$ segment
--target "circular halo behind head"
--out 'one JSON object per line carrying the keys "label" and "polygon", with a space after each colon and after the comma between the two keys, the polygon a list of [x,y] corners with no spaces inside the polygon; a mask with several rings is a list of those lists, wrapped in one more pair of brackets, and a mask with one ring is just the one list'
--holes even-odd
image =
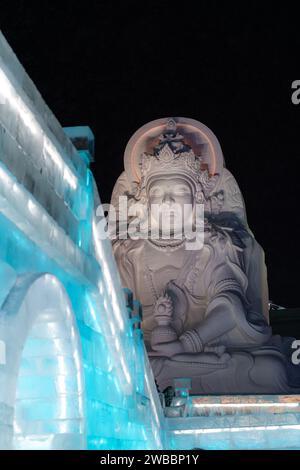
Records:
{"label": "circular halo behind head", "polygon": [[181,134],[184,138],[184,142],[191,147],[196,155],[201,155],[203,162],[207,167],[210,175],[221,175],[224,167],[224,160],[221,148],[217,138],[209,128],[203,124],[195,120],[182,117],[177,117],[173,118],[163,118],[152,121],[143,126],[135,132],[129,141],[126,147],[124,157],[124,166],[128,182],[137,184],[141,182],[140,160],[143,153],[147,152],[151,153],[152,149],[157,145],[159,137],[163,134],[167,127],[169,128],[174,123],[175,130]]}

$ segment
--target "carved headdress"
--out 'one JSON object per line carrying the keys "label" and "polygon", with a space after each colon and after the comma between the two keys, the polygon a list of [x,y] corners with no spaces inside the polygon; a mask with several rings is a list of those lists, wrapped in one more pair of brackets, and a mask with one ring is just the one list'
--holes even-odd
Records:
{"label": "carved headdress", "polygon": [[192,119],[181,117],[165,118],[154,120],[143,126],[133,134],[126,147],[124,157],[124,164],[125,170],[118,179],[113,191],[111,202],[117,208],[119,196],[126,195],[129,199],[134,201],[146,198],[147,185],[153,177],[162,177],[166,175],[174,175],[188,179],[194,187],[195,202],[204,202],[206,213],[217,214],[232,212],[247,226],[244,202],[236,181],[230,172],[225,168],[223,154],[218,140],[212,131],[202,123]]}
{"label": "carved headdress", "polygon": [[151,152],[142,152],[139,163],[141,179],[137,187],[137,193],[142,192],[146,189],[149,182],[154,178],[160,177],[164,175],[176,175],[188,180],[192,185],[194,189],[195,202],[204,202],[206,196],[215,185],[218,175],[210,175],[208,169],[203,163],[203,159],[200,155],[196,155],[190,145],[185,142],[184,137],[177,129],[176,123],[173,119],[169,119],[163,132],[157,138]]}

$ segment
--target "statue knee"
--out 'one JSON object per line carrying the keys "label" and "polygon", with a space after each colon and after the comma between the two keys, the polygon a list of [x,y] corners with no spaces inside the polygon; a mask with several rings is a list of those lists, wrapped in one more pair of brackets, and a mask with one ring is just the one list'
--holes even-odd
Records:
{"label": "statue knee", "polygon": [[[270,354],[265,355],[257,355],[254,361],[254,365],[250,371],[249,375],[251,379],[260,389],[262,388],[269,392],[272,391],[275,393],[286,392],[287,388],[287,379],[286,368],[284,360],[277,356]],[[265,390],[261,390],[262,392]]]}

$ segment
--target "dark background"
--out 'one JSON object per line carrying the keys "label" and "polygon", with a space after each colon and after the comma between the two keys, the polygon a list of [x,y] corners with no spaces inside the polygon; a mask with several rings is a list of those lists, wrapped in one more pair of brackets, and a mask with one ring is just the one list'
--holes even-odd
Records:
{"label": "dark background", "polygon": [[96,160],[92,168],[97,181],[102,202],[108,202],[115,181],[123,169],[123,152],[129,138],[142,125],[153,119],[169,116],[184,116],[199,120],[212,129],[220,141],[228,168],[236,177],[245,199],[249,224],[265,252],[269,275],[270,297],[274,302],[290,307],[300,307],[299,205],[300,107],[291,103],[291,82],[300,78],[299,63],[300,41],[300,14],[295,9],[296,1],[277,5],[273,2],[195,1],[174,2],[141,0],[137,2],[125,1],[26,1],[2,0],[0,15],[1,29],[23,65],[48,104],[63,126],[90,125],[96,137]]}

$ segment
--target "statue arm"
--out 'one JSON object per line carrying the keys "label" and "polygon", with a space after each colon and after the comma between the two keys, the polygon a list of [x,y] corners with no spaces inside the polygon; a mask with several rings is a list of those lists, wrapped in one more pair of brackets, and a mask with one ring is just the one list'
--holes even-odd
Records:
{"label": "statue arm", "polygon": [[247,279],[239,264],[237,253],[234,252],[234,247],[229,245],[225,248],[223,254],[223,259],[215,255],[207,267],[212,269],[206,269],[206,273],[207,282],[204,281],[209,300],[204,320],[192,329],[185,332],[181,335],[180,340],[183,344],[185,351],[190,352],[202,352],[208,343],[218,342],[219,338],[232,330],[241,322],[246,321],[246,299]]}
{"label": "statue arm", "polygon": [[205,319],[194,328],[183,333],[179,338],[186,352],[199,352],[203,351],[206,345],[213,342],[236,327],[237,324],[236,313],[244,314],[244,306],[239,296],[232,292],[228,291],[218,295],[209,303],[207,310]]}
{"label": "statue arm", "polygon": [[184,353],[214,352],[218,354],[224,352],[220,346],[210,347],[206,345],[216,342],[218,338],[233,329],[236,325],[235,313],[239,310],[243,313],[243,305],[239,296],[233,292],[226,292],[224,291],[216,296],[210,303],[207,309],[206,319],[194,328],[186,331],[176,340],[165,342],[158,341],[152,345],[154,350],[171,357],[177,354]]}

